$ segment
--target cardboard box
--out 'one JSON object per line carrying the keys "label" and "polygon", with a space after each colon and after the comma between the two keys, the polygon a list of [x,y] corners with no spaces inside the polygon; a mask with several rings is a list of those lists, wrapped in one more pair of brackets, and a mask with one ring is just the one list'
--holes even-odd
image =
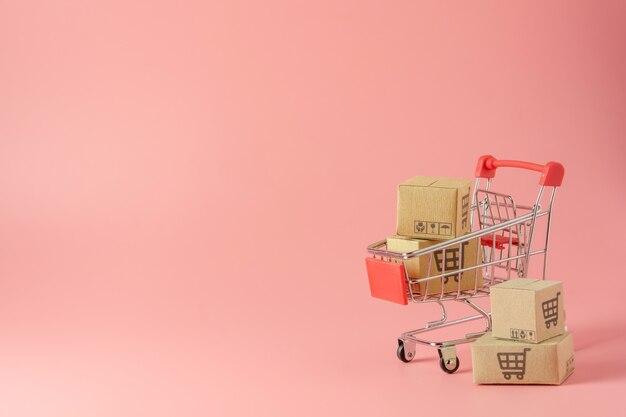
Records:
{"label": "cardboard box", "polygon": [[[454,274],[455,270],[474,266],[480,263],[481,252],[479,252],[477,238],[470,241],[456,245],[446,250],[446,256],[445,269],[451,273],[443,278],[445,292],[457,291],[460,278],[460,290],[472,290],[476,287],[481,288],[483,284],[482,267],[459,274]],[[415,279],[442,274],[443,258],[443,251],[439,250],[430,255],[425,255],[404,261],[409,278]],[[387,237],[387,249],[395,252],[406,253],[426,248],[442,242],[407,238],[400,236]],[[414,293],[424,294],[426,290],[428,294],[441,293],[442,278],[429,281],[427,287],[425,283],[413,284],[412,289]],[[461,246],[463,253],[463,259],[461,259]],[[430,264],[430,275],[429,272],[429,262]]]}
{"label": "cardboard box", "polygon": [[559,385],[574,371],[574,360],[573,339],[571,333],[568,332],[538,344],[497,339],[489,332],[472,343],[473,381],[477,384],[548,384]]}
{"label": "cardboard box", "polygon": [[522,278],[516,278],[491,287],[491,306],[493,335],[500,338],[516,340],[521,340],[532,343],[538,343],[561,334],[565,331],[564,322],[563,295],[562,282]]}
{"label": "cardboard box", "polygon": [[470,197],[471,181],[464,179],[455,179],[436,177],[415,177],[403,183],[398,186],[397,224],[396,233],[402,236],[432,240],[445,240],[460,236],[469,232],[470,222]]}

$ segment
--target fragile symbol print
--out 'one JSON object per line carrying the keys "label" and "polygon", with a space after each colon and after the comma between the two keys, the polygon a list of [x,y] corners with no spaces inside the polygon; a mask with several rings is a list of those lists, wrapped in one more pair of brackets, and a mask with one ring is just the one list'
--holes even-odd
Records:
{"label": "fragile symbol print", "polygon": [[510,331],[510,338],[512,339],[525,340],[536,341],[536,336],[534,331],[532,330],[519,329],[511,328]]}
{"label": "fragile symbol print", "polygon": [[432,235],[452,236],[452,223],[446,222],[438,222],[430,221],[428,222],[419,220],[414,222],[414,233],[424,233]]}

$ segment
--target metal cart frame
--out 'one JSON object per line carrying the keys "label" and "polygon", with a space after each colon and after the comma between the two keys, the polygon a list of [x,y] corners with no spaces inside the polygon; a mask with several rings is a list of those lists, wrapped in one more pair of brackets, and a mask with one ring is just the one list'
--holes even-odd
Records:
{"label": "metal cart frame", "polygon": [[[491,286],[508,280],[512,277],[524,277],[527,271],[530,259],[539,255],[543,256],[542,279],[546,278],[548,247],[552,210],[557,188],[561,185],[564,174],[564,167],[559,162],[549,162],[543,165],[513,160],[498,160],[489,154],[479,158],[475,174],[475,182],[471,205],[470,233],[412,252],[402,253],[386,250],[386,239],[370,244],[366,250],[374,261],[382,264],[383,268],[374,270],[367,266],[371,286],[373,280],[388,283],[391,277],[385,276],[384,267],[393,264],[400,264],[398,279],[403,281],[400,296],[404,297],[404,305],[407,301],[416,303],[435,302],[441,307],[441,318],[426,323],[423,327],[402,333],[398,340],[397,357],[404,362],[409,362],[414,358],[416,344],[436,347],[438,351],[442,370],[451,374],[459,368],[459,362],[456,352],[456,345],[471,342],[491,330],[491,314],[475,303],[474,298],[489,296]],[[540,172],[539,191],[533,206],[517,205],[510,195],[491,191],[491,185],[497,169],[503,167],[518,168]],[[433,330],[481,319],[484,320],[484,330],[467,334],[457,339],[434,341],[421,338],[422,334]],[[421,257],[428,260],[428,276],[410,279],[405,262]],[[453,320],[448,319],[445,305],[449,302],[459,302],[473,309],[477,314]],[[475,256],[476,264],[468,267],[464,259],[468,254],[465,245],[475,239],[479,242]],[[446,271],[446,251],[459,250],[459,260],[460,268]],[[462,278],[468,270],[474,273],[474,286],[470,289],[461,289]],[[538,219],[545,219],[545,241],[538,244],[536,238]],[[450,277],[455,277],[456,291],[445,291],[444,286]],[[435,280],[440,281],[441,290],[434,294],[427,289]],[[431,266],[442,259],[440,271],[431,273]],[[547,187],[549,191],[548,202],[545,209],[541,205]],[[479,287],[479,272],[483,275],[484,285]],[[481,188],[482,179],[487,181],[485,187]],[[434,253],[441,253],[441,258],[437,259]],[[416,290],[416,283],[424,290]]]}

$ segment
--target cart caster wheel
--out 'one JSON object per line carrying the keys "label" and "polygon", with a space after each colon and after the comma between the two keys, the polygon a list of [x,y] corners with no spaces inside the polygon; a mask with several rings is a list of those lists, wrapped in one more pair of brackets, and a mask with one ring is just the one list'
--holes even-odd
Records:
{"label": "cart caster wheel", "polygon": [[397,356],[402,362],[409,363],[414,357],[414,352],[407,349],[405,349],[405,345],[403,341],[402,340],[398,340]]}
{"label": "cart caster wheel", "polygon": [[441,350],[439,350],[440,362],[439,362],[441,369],[445,372],[449,374],[451,374],[457,371],[460,365],[460,362],[457,356],[454,357],[454,359],[445,359],[442,354]]}
{"label": "cart caster wheel", "polygon": [[457,356],[454,361],[452,360],[445,361],[442,357],[440,360],[440,366],[443,371],[449,374],[451,374],[457,371],[460,365],[460,362]]}

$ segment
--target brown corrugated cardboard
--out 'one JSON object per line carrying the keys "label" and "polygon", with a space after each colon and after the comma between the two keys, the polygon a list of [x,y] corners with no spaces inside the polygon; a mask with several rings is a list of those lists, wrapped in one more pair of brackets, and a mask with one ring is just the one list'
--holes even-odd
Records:
{"label": "brown corrugated cardboard", "polygon": [[469,231],[470,215],[470,192],[471,180],[434,177],[416,177],[402,183],[398,187],[397,226],[396,233],[402,236],[434,240],[445,240],[463,235]]}
{"label": "brown corrugated cardboard", "polygon": [[472,343],[473,380],[477,384],[548,384],[557,385],[562,383],[574,370],[574,358],[573,339],[571,333],[568,332],[560,336],[555,337],[538,344],[532,344],[523,342],[506,340],[496,338],[489,332]]}
{"label": "brown corrugated cardboard", "polygon": [[[445,258],[446,256],[445,269],[451,272],[458,269],[471,267],[477,265],[481,255],[477,243],[477,238],[468,242],[446,249]],[[404,261],[409,278],[415,279],[442,274],[443,251],[435,251],[432,255],[426,255]],[[457,291],[460,277],[460,290],[472,290],[476,287],[481,288],[483,284],[482,269],[478,268],[459,274],[452,274],[443,278],[445,292]],[[426,248],[442,242],[407,238],[400,236],[387,237],[387,249],[394,252],[407,253]],[[412,292],[422,294],[427,291],[429,295],[441,292],[442,279],[435,279],[428,282],[428,287],[425,283],[413,284]],[[463,252],[461,261],[461,247]],[[429,261],[431,265],[429,273]]]}
{"label": "brown corrugated cardboard", "polygon": [[516,278],[491,287],[491,307],[493,327],[493,335],[500,338],[516,340],[522,340],[532,343],[538,343],[564,333],[563,287],[561,282],[522,278]]}

